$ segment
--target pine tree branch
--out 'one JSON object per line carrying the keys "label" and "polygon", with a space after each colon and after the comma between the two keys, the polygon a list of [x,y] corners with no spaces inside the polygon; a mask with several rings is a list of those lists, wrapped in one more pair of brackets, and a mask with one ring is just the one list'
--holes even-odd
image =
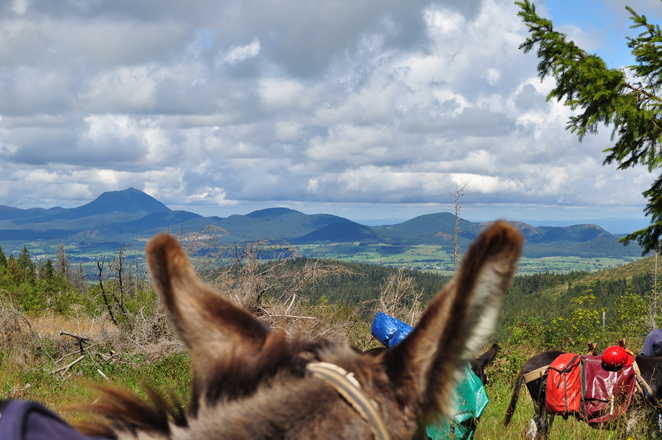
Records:
{"label": "pine tree branch", "polygon": [[[603,59],[596,55],[586,53],[562,33],[554,30],[552,21],[539,16],[532,1],[523,0],[515,2],[520,8],[518,13],[530,34],[519,47],[526,53],[537,47],[536,54],[540,61],[537,68],[540,78],[553,77],[557,82],[546,98],[556,99],[577,112],[568,119],[567,129],[582,139],[586,134],[595,133],[603,126],[611,126],[614,145],[604,150],[607,154],[604,164],[615,163],[620,170],[643,164],[651,171],[662,167],[662,97],[655,95],[662,86],[662,31],[660,26],[648,23],[646,18],[628,7],[635,28],[644,28],[643,32],[634,38],[628,38],[628,44],[638,64],[628,67],[635,75],[634,81],[641,80],[646,84],[628,82],[625,72],[615,69],[609,69]],[[644,211],[651,221],[651,226],[627,235],[622,241],[626,243],[634,239],[641,245],[645,253],[657,247],[662,235],[662,175],[643,195],[648,201]]]}
{"label": "pine tree branch", "polygon": [[640,87],[638,87],[634,86],[629,83],[625,82],[624,85],[636,93],[643,95],[652,100],[654,100],[662,103],[662,98],[655,95]]}

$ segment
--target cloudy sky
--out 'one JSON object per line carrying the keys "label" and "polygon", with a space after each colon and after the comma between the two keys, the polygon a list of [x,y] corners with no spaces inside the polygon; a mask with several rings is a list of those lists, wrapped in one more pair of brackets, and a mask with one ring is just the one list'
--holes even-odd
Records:
{"label": "cloudy sky", "polygon": [[[653,179],[644,169],[621,171],[602,165],[603,149],[609,146],[609,130],[580,142],[564,130],[569,111],[560,104],[544,100],[552,84],[536,78],[536,57],[517,50],[526,35],[511,0],[396,1],[206,0],[0,0],[0,204],[23,207],[77,206],[105,191],[136,186],[175,208],[221,216],[273,206],[287,206],[307,212],[329,212],[368,222],[409,218],[417,214],[447,210],[455,188],[464,185],[463,216],[472,219],[503,217],[533,221],[611,218],[641,220],[642,192]],[[620,0],[537,1],[539,9],[582,46],[603,56],[615,68],[631,62],[623,40],[630,22]],[[654,19],[662,19],[661,0],[632,0],[627,3]]]}

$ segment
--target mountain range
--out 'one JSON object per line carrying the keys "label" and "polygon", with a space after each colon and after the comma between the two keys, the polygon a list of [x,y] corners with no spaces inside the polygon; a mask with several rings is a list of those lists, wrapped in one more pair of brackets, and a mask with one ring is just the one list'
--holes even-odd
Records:
{"label": "mountain range", "polygon": [[[182,235],[196,233],[213,234],[218,241],[224,244],[258,241],[298,244],[362,242],[406,246],[425,244],[440,245],[448,249],[452,248],[455,217],[452,213],[438,213],[419,216],[401,223],[382,226],[366,226],[342,217],[328,214],[308,214],[282,207],[259,210],[245,215],[232,215],[228,217],[205,217],[191,212],[169,209],[166,205],[140,190],[130,188],[125,190],[106,192],[91,202],[75,208],[23,209],[0,205],[0,242],[54,241],[72,243],[109,242],[126,243],[143,240],[156,233],[166,230]],[[639,256],[641,250],[635,245],[624,246],[617,242],[618,237],[597,225],[589,224],[566,226],[534,226],[521,222],[515,222],[526,238],[525,255],[532,257],[560,256],[608,257]],[[485,224],[459,218],[460,232],[460,244],[463,248],[474,239]]]}

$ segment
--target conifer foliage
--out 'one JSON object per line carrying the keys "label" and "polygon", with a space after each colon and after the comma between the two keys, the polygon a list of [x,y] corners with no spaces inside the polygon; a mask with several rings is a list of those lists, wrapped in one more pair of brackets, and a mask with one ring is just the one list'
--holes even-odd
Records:
{"label": "conifer foliage", "polygon": [[[645,16],[637,14],[631,7],[626,7],[633,23],[631,27],[641,31],[635,38],[628,38],[627,44],[637,62],[623,70],[608,68],[603,60],[597,55],[588,53],[566,38],[564,34],[554,30],[552,21],[538,16],[534,4],[529,0],[515,2],[521,9],[518,13],[529,30],[529,37],[519,46],[525,53],[537,46],[537,55],[540,60],[537,68],[540,78],[553,77],[557,83],[546,98],[562,101],[576,113],[568,119],[567,130],[578,135],[580,140],[587,134],[595,133],[602,124],[612,127],[612,144],[606,150],[605,164],[615,164],[620,170],[640,165],[646,166],[651,173],[662,165],[662,95],[660,91],[662,84],[662,32],[659,25],[650,24]],[[631,233],[622,240],[626,243],[634,239],[642,246],[644,253],[657,248],[662,232],[662,175],[658,175],[652,186],[642,194],[647,198],[647,205],[644,211],[652,222],[647,228]]]}

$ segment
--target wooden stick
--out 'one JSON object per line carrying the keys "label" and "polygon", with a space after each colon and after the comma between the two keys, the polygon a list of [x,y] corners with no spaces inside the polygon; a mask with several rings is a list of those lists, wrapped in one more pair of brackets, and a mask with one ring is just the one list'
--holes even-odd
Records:
{"label": "wooden stick", "polygon": [[80,351],[81,355],[84,355],[84,348],[83,344],[86,342],[90,343],[91,339],[89,338],[73,334],[68,332],[62,331],[59,332],[60,336],[69,336],[77,339],[78,341]]}
{"label": "wooden stick", "polygon": [[274,314],[273,315],[269,315],[269,317],[279,317],[284,318],[303,319],[316,320],[319,318],[308,316],[299,316],[283,314],[282,315]]}
{"label": "wooden stick", "polygon": [[73,366],[85,358],[85,355],[81,355],[81,356],[67,365],[59,368],[50,372],[49,374],[55,374],[62,371],[66,371]]}
{"label": "wooden stick", "polygon": [[59,335],[62,336],[69,336],[77,339],[80,340],[86,341],[86,342],[91,340],[91,338],[86,337],[73,334],[68,332],[62,331],[60,331]]}

